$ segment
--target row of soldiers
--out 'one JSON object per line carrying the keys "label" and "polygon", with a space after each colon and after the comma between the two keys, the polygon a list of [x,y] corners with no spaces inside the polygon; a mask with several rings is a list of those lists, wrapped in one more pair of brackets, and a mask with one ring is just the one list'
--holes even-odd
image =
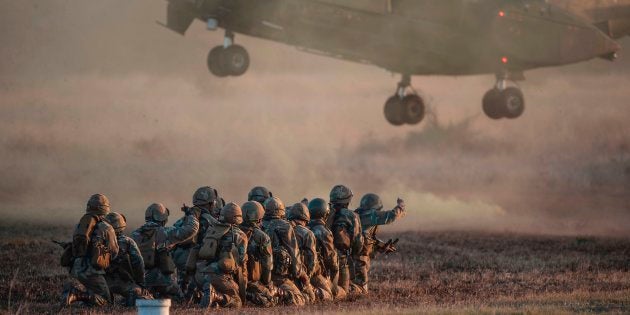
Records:
{"label": "row of soldiers", "polygon": [[343,300],[350,294],[367,294],[370,261],[376,252],[388,253],[394,251],[396,241],[383,242],[376,237],[378,226],[391,223],[405,214],[405,204],[400,198],[392,210],[384,211],[380,196],[366,193],[356,211],[348,210],[354,193],[345,185],[337,185],[331,189],[329,203],[319,197],[309,201],[305,199],[288,208],[265,187],[255,187],[248,193],[248,201],[241,206],[223,201],[217,190],[207,186],[197,189],[192,198],[193,207],[183,206],[184,216],[171,226],[166,226],[171,211],[160,203],[151,204],[145,211],[145,224],[131,233],[131,237],[124,235],[126,220],[123,214],[110,211],[109,199],[101,194],[94,195],[88,200],[86,213],[80,220],[73,234],[72,242],[66,243],[61,261],[75,280],[64,285],[63,306],[81,301],[88,305],[99,306],[112,302],[115,294],[123,296],[128,306],[133,306],[136,299],[169,298],[180,302],[197,303],[202,307],[239,307],[246,303],[266,307],[277,305],[302,305],[319,301]]}

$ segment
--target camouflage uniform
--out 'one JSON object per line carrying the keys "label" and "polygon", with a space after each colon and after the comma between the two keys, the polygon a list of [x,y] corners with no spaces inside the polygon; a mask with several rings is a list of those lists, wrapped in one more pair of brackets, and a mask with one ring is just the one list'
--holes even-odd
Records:
{"label": "camouflage uniform", "polygon": [[265,201],[264,205],[265,211],[265,216],[263,219],[263,230],[271,239],[273,259],[272,281],[277,288],[279,302],[289,305],[305,305],[306,300],[292,279],[298,279],[301,266],[301,259],[297,242],[294,230],[291,224],[284,219],[285,215],[285,208],[283,203],[278,197],[271,197]]}
{"label": "camouflage uniform", "polygon": [[302,266],[297,283],[302,290],[303,294],[308,300],[308,302],[315,302],[316,298],[315,290],[312,287],[310,282],[315,272],[319,267],[318,264],[316,248],[316,241],[313,232],[306,227],[306,225],[310,220],[310,215],[307,206],[300,202],[292,206],[288,212],[287,217],[293,225],[301,257],[301,266]]}
{"label": "camouflage uniform", "polygon": [[[161,204],[153,204],[147,208],[145,215],[146,223],[132,233],[132,237],[139,246],[142,255],[145,262],[146,269],[145,276],[147,288],[151,291],[153,295],[162,298],[169,298],[180,300],[184,297],[181,289],[177,284],[174,273],[175,271],[175,266],[170,254],[170,252],[174,246],[189,239],[193,235],[197,234],[199,227],[199,220],[193,212],[187,215],[182,226],[178,227],[165,227],[170,211]],[[149,264],[147,257],[154,256],[154,265]],[[155,240],[153,246],[146,247],[142,244],[151,244],[151,239]]]}
{"label": "camouflage uniform", "polygon": [[376,233],[379,225],[386,225],[392,223],[405,214],[404,209],[404,205],[400,199],[397,206],[391,210],[387,211],[382,211],[383,206],[380,197],[375,194],[367,194],[362,198],[360,207],[355,211],[359,216],[361,223],[364,242],[362,249],[357,255],[353,256],[354,268],[354,277],[353,282],[357,285],[360,290],[359,292],[365,294],[368,292],[368,274],[370,266],[370,260],[373,255],[373,251],[378,242],[376,238]]}
{"label": "camouflage uniform", "polygon": [[75,284],[70,283],[65,285],[62,304],[69,305],[76,301],[81,301],[93,306],[101,306],[112,301],[112,298],[104,276],[106,271],[102,268],[94,265],[91,259],[97,245],[98,244],[104,245],[107,252],[111,255],[110,260],[116,256],[119,250],[114,229],[104,220],[104,216],[109,213],[110,209],[109,201],[106,196],[99,194],[94,194],[89,200],[87,204],[86,214],[82,217],[73,234],[72,251],[73,260],[71,264],[70,271],[71,275],[87,289],[85,290]]}
{"label": "camouflage uniform", "polygon": [[137,298],[142,298],[146,299],[151,297],[150,293],[141,287],[144,283],[144,274],[145,270],[141,254],[134,240],[124,235],[120,234],[118,237],[118,242],[120,249],[118,256],[112,263],[105,276],[107,283],[112,294],[118,294],[124,297],[126,302],[127,306],[134,306],[133,301]]}
{"label": "camouflage uniform", "polygon": [[202,288],[203,296],[200,303],[203,308],[212,306],[229,307],[241,307],[247,286],[246,271],[247,258],[246,254],[247,248],[247,237],[236,225],[242,223],[242,212],[239,206],[233,203],[229,203],[222,208],[218,220],[210,217],[211,224],[207,229],[204,236],[198,243],[195,250],[191,251],[191,258],[189,258],[189,265],[194,263],[196,272],[195,277],[198,287]]}
{"label": "camouflage uniform", "polygon": [[244,219],[239,228],[245,233],[248,238],[247,257],[247,275],[248,279],[247,290],[247,300],[256,305],[265,307],[269,307],[275,304],[273,293],[269,287],[271,283],[271,271],[273,267],[272,250],[270,237],[260,229],[261,222],[264,215],[264,209],[262,205],[255,201],[247,201],[242,207]]}
{"label": "camouflage uniform", "polygon": [[[218,195],[218,191],[208,186],[197,188],[192,198],[193,208],[182,207],[182,211],[191,211],[200,213],[199,224],[199,231],[185,241],[178,244],[172,252],[172,257],[177,268],[177,274],[178,284],[187,297],[193,297],[197,291],[194,279],[194,273],[186,271],[186,264],[191,251],[196,246],[198,238],[203,238],[205,231],[210,223],[207,217],[212,213],[217,213],[218,217],[218,211],[223,205],[222,200]],[[176,221],[173,227],[181,227],[184,222],[185,216]]]}
{"label": "camouflage uniform", "polygon": [[127,306],[134,306],[136,298],[149,299],[153,297],[146,290],[141,287],[145,281],[145,271],[143,259],[135,241],[131,238],[124,235],[123,232],[126,227],[126,220],[124,216],[118,213],[112,212],[106,216],[106,220],[115,229],[119,250],[118,254],[106,271],[105,277],[110,290],[111,294],[118,294],[124,297]]}
{"label": "camouflage uniform", "polygon": [[347,208],[349,205],[353,196],[352,192],[348,187],[341,185],[337,185],[331,190],[330,199],[333,209],[333,213],[327,220],[327,225],[333,233],[333,239],[337,252],[339,263],[339,276],[338,285],[343,288],[346,292],[350,292],[350,274],[351,256],[359,254],[363,246],[363,240],[360,221],[357,214]]}
{"label": "camouflage uniform", "polygon": [[345,296],[345,291],[337,286],[339,269],[337,254],[334,246],[332,233],[326,226],[325,220],[329,213],[329,207],[325,200],[317,198],[309,202],[309,209],[311,220],[308,225],[314,235],[316,242],[316,249],[318,265],[311,279],[311,284],[317,289],[316,293],[320,294],[319,299],[325,301],[329,301],[333,299],[343,299]]}
{"label": "camouflage uniform", "polygon": [[209,212],[204,209],[199,217],[200,227],[194,241],[195,245],[188,251],[188,256],[185,265],[185,277],[192,278],[189,289],[195,290],[200,294],[202,294],[201,290],[204,282],[203,277],[200,273],[202,272],[197,269],[198,254],[205,235],[209,228],[213,226],[223,226],[218,220],[218,212],[216,211]]}
{"label": "camouflage uniform", "polygon": [[[177,282],[183,292],[186,293],[194,291],[194,285],[192,286],[190,285],[195,283],[194,281],[190,281],[190,277],[187,276],[186,269],[186,263],[191,249],[194,247],[196,238],[196,234],[190,238],[181,243],[176,245],[174,249],[171,251],[171,255],[177,269]],[[172,226],[176,228],[181,228],[185,221],[186,215],[176,221]]]}

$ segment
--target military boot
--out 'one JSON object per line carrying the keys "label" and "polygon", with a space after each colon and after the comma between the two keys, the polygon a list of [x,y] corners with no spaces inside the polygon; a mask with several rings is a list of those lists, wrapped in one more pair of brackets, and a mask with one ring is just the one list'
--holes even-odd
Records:
{"label": "military boot", "polygon": [[367,295],[368,293],[368,286],[367,284],[359,285],[361,284],[351,283],[350,286],[350,291],[352,294],[359,295]]}
{"label": "military boot", "polygon": [[125,300],[125,304],[127,307],[131,307],[135,306],[136,299],[150,300],[154,299],[153,298],[152,294],[146,289],[142,288],[133,288],[131,289],[130,289]]}
{"label": "military boot", "polygon": [[135,292],[130,292],[125,299],[125,303],[124,303],[126,307],[133,307],[135,306],[135,302],[137,298]]}
{"label": "military boot", "polygon": [[275,287],[275,290],[272,291],[275,297],[274,304],[276,304],[285,303],[291,299],[291,297],[287,291],[282,288],[278,287]]}
{"label": "military boot", "polygon": [[92,303],[93,299],[92,295],[86,292],[78,290],[79,289],[74,288],[70,288],[70,289],[64,291],[62,295],[62,305],[65,306],[69,306],[75,302],[84,302],[88,303],[88,302]]}
{"label": "military boot", "polygon": [[195,304],[200,302],[203,296],[202,292],[193,288],[191,288],[185,295],[185,303],[189,305]]}
{"label": "military boot", "polygon": [[318,301],[332,301],[333,299],[332,294],[329,292],[321,288],[315,288],[315,294]]}
{"label": "military boot", "polygon": [[124,303],[126,307],[134,307],[136,299],[138,299],[140,294],[135,289],[131,288],[129,290],[125,299],[125,303]]}
{"label": "military boot", "polygon": [[260,290],[261,291],[253,292],[249,292],[251,291],[246,292],[246,299],[251,302],[255,305],[265,307],[269,307],[273,306],[276,302],[275,297],[270,291]]}
{"label": "military boot", "polygon": [[219,297],[212,286],[208,284],[208,288],[204,288],[203,290],[203,294],[200,301],[200,306],[203,308],[207,308],[213,306],[219,299]]}

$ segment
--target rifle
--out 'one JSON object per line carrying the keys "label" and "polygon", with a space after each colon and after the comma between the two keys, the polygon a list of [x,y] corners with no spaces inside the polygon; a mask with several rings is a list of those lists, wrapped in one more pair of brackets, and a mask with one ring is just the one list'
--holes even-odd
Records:
{"label": "rifle", "polygon": [[[374,246],[375,251],[380,253],[389,254],[397,251],[396,245],[399,240],[398,238],[394,239],[390,239],[386,242],[383,241],[376,236],[379,227],[377,224],[372,231],[370,238],[375,242],[373,246]],[[374,259],[374,250],[370,256]]]}
{"label": "rifle", "polygon": [[398,238],[394,239],[389,239],[386,243],[381,240],[376,238],[377,243],[376,244],[376,248],[379,253],[389,254],[397,251],[397,249],[396,244],[397,244],[399,240]]}

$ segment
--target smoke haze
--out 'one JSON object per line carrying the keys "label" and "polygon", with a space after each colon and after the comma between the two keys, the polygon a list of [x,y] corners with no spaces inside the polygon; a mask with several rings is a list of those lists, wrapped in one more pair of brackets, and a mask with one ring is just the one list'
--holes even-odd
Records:
{"label": "smoke haze", "polygon": [[[469,229],[568,234],[630,234],[630,111],[628,107],[630,59],[624,58],[614,64],[599,60],[563,68],[537,70],[526,73],[528,80],[521,84],[528,101],[525,116],[515,121],[492,121],[483,116],[479,99],[494,82],[493,76],[453,77],[415,77],[414,86],[428,99],[432,111],[421,126],[396,128],[386,124],[381,106],[394,89],[398,78],[381,69],[302,53],[291,47],[238,35],[236,41],[248,48],[253,62],[249,72],[241,78],[216,79],[206,72],[205,60],[208,50],[222,41],[221,32],[208,32],[197,22],[183,38],[153,23],[164,19],[166,3],[146,0],[126,1],[0,1],[0,175],[0,212],[8,218],[66,222],[77,221],[90,194],[98,192],[108,195],[115,210],[123,211],[133,224],[141,224],[146,206],[153,202],[162,202],[172,209],[189,202],[194,189],[205,184],[216,187],[227,201],[243,202],[251,186],[265,185],[290,205],[304,197],[326,197],[333,184],[345,183],[355,191],[355,206],[363,193],[378,192],[390,208],[399,195],[407,201],[409,215],[390,229]],[[630,41],[621,42],[628,49]]]}

